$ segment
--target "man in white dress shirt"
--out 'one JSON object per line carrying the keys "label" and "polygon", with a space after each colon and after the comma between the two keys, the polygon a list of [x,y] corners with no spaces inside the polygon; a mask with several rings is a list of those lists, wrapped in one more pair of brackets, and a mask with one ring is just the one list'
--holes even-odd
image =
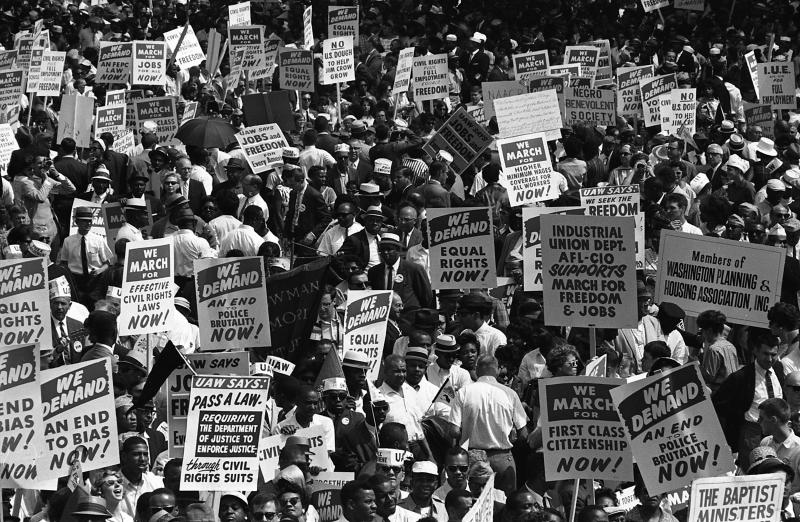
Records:
{"label": "man in white dress shirt", "polygon": [[265,241],[254,229],[264,223],[264,215],[261,208],[257,206],[250,206],[245,209],[243,213],[243,223],[236,229],[231,231],[221,240],[220,247],[220,255],[224,257],[232,250],[238,250],[242,251],[244,256],[253,256],[257,255],[259,249]]}
{"label": "man in white dress shirt", "polygon": [[321,236],[319,244],[317,248],[320,253],[333,256],[341,248],[347,237],[360,231],[363,230],[363,226],[355,221],[355,217],[356,205],[349,201],[343,201],[337,205],[334,215],[336,222],[331,225]]}

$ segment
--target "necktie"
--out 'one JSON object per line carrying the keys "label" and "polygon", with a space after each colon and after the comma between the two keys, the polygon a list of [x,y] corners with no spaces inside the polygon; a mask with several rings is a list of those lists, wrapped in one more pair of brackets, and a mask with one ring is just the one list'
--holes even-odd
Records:
{"label": "necktie", "polygon": [[401,232],[400,241],[401,239],[401,244],[405,249],[407,246],[408,238],[408,234],[404,232]]}
{"label": "necktie", "polygon": [[66,338],[68,335],[64,325],[64,322],[63,321],[59,323],[60,334],[60,338]]}
{"label": "necktie", "polygon": [[249,198],[245,199],[245,200],[240,212],[239,216],[239,220],[241,221],[243,217],[244,210],[249,206]]}
{"label": "necktie", "polygon": [[386,289],[390,290],[393,289],[393,267],[391,266],[387,266],[387,272]]}
{"label": "necktie", "polygon": [[81,245],[80,254],[81,258],[82,270],[84,276],[88,276],[89,272],[88,265],[88,260],[86,242],[86,236],[81,236]]}
{"label": "necktie", "polygon": [[767,391],[768,398],[773,398],[775,397],[773,385],[771,378],[771,371],[769,368],[765,373],[765,383]]}

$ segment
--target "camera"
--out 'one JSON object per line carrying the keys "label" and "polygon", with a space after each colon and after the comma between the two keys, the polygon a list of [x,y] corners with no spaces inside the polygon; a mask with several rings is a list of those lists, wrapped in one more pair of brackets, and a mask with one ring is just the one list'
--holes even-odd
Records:
{"label": "camera", "polygon": [[54,165],[53,164],[52,160],[45,160],[43,164],[43,168],[49,169],[50,168]]}

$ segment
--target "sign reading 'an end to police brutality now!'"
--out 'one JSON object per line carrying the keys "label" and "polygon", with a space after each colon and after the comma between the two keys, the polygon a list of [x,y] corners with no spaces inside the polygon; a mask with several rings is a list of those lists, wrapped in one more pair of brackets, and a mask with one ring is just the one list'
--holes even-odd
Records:
{"label": "sign reading 'an end to police brutality now!'", "polygon": [[700,236],[668,230],[661,232],[659,268],[656,295],[657,302],[668,301],[679,305],[689,316],[696,316],[704,310],[720,310],[731,322],[753,326],[768,327],[767,311],[780,299],[785,257],[785,249],[704,236]]}
{"label": "sign reading 'an end to police brutality now!'", "polygon": [[432,208],[428,210],[431,287],[437,289],[492,288],[496,286],[496,272],[494,268],[494,245],[491,212],[489,208]]}
{"label": "sign reading 'an end to police brutality now!'", "polygon": [[592,478],[627,481],[633,480],[632,454],[626,438],[625,431],[611,400],[610,390],[625,382],[620,379],[581,376],[577,377],[561,377],[539,380],[540,401],[542,416],[542,438],[544,449],[545,472],[547,481],[581,478]]}
{"label": "sign reading 'an end to police brutality now!'", "polygon": [[545,317],[547,324],[586,327],[623,328],[635,328],[638,322],[635,271],[635,221],[633,217],[566,216],[542,215],[541,222],[542,264]]}
{"label": "sign reading 'an end to police brutality now!'", "polygon": [[502,168],[501,183],[507,188],[510,206],[517,206],[540,201],[556,199],[559,195],[558,183],[553,171],[551,158],[544,133],[539,133],[520,136],[514,138],[497,140],[497,144]]}
{"label": "sign reading 'an end to police brutality now!'", "polygon": [[[386,334],[386,327],[389,315],[391,302],[391,291],[374,291],[370,290],[360,291],[353,290],[348,292],[345,317],[344,351],[351,350],[365,354],[371,362],[367,377],[372,380],[377,378]],[[395,274],[395,281],[399,283],[398,278],[402,278],[403,274]]]}
{"label": "sign reading 'an end to police brutality now!'", "polygon": [[120,335],[130,335],[170,331],[176,312],[174,307],[173,296],[174,262],[173,242],[171,237],[127,243],[123,279],[121,305],[118,326]]}

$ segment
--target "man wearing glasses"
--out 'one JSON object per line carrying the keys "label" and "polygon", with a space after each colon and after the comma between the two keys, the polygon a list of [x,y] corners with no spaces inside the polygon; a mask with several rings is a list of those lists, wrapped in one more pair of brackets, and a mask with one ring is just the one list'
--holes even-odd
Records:
{"label": "man wearing glasses", "polygon": [[443,500],[451,490],[463,490],[467,489],[468,452],[460,447],[455,447],[448,450],[445,456],[445,463],[446,481],[439,488],[435,490],[433,496]]}
{"label": "man wearing glasses", "polygon": [[259,492],[252,497],[249,504],[250,516],[251,519],[257,522],[270,522],[276,519],[279,509],[278,510],[277,500],[273,495],[266,493]]}
{"label": "man wearing glasses", "polygon": [[335,255],[345,242],[346,238],[361,231],[364,227],[355,221],[355,214],[356,208],[355,204],[349,201],[341,201],[335,208],[334,217],[337,223],[330,227],[323,233],[318,246],[318,251],[323,254],[332,256]]}
{"label": "man wearing glasses", "polygon": [[329,378],[323,380],[323,399],[325,406],[324,415],[333,421],[336,445],[336,451],[331,454],[331,458],[337,470],[359,472],[357,471],[376,456],[377,446],[366,424],[365,416],[347,408],[348,388],[344,378]]}

